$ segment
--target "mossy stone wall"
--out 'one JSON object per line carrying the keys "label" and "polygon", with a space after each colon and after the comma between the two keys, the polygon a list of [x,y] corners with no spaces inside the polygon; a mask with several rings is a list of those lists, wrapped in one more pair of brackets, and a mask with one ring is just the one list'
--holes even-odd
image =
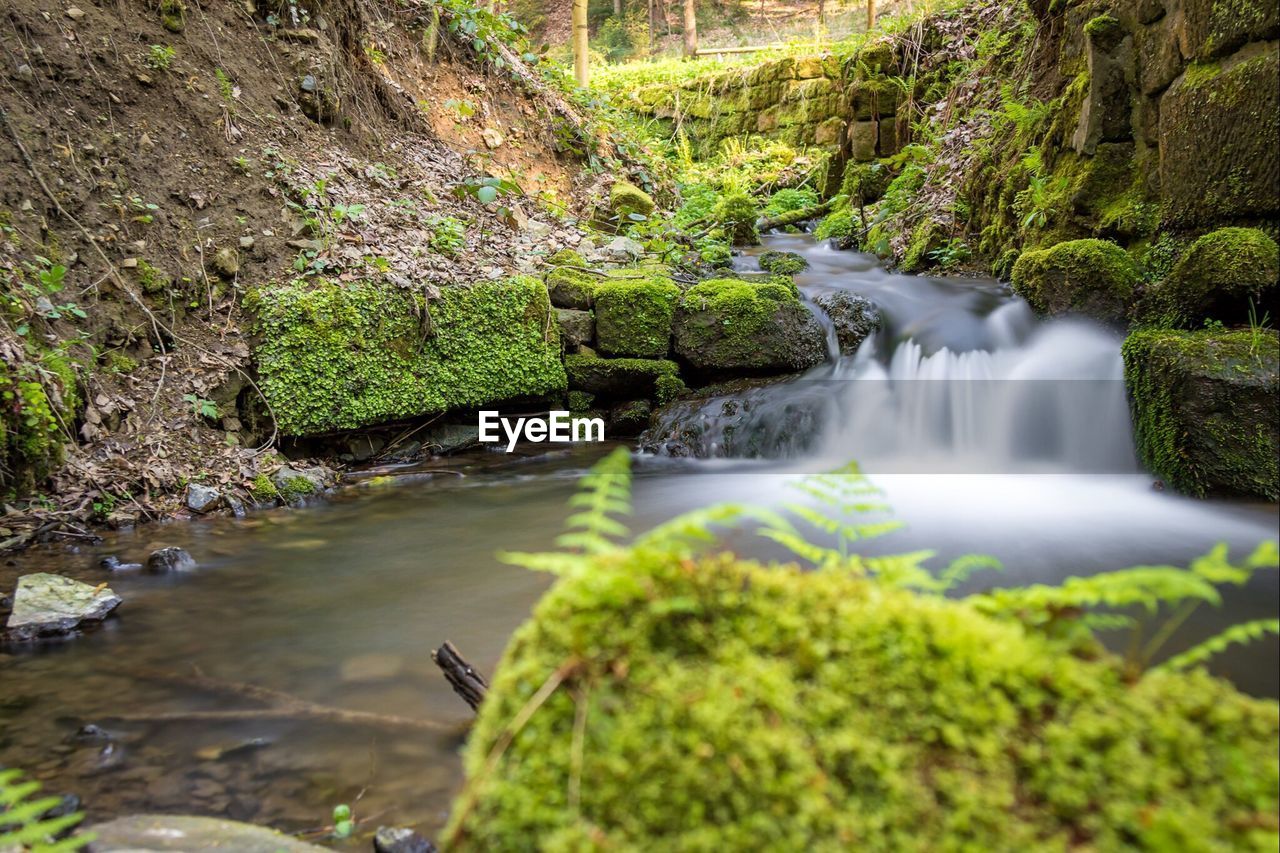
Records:
{"label": "mossy stone wall", "polygon": [[419,294],[369,281],[343,282],[309,279],[258,287],[245,301],[256,320],[256,357],[263,391],[273,408],[281,432],[287,435],[317,434],[523,397],[540,397],[562,392],[566,387],[556,323],[543,282],[528,276],[445,289],[428,305]]}

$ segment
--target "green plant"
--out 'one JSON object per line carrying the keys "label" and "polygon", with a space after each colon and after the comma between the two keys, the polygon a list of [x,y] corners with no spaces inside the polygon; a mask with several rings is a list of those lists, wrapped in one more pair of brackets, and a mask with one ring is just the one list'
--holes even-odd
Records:
{"label": "green plant", "polygon": [[1260,353],[1263,339],[1270,329],[1270,312],[1265,310],[1258,316],[1258,307],[1250,297],[1248,308],[1248,322],[1250,334],[1250,354],[1261,362]]}
{"label": "green plant", "polygon": [[339,804],[332,810],[333,828],[333,837],[340,839],[345,839],[350,837],[354,831],[356,824],[351,808],[345,804]]}
{"label": "green plant", "polygon": [[175,49],[167,45],[153,44],[149,47],[146,59],[146,64],[155,71],[168,71],[176,55]]}
{"label": "green plant", "polygon": [[225,105],[230,106],[234,101],[238,95],[238,88],[227,74],[220,68],[215,68],[215,77],[219,94]]}
{"label": "green plant", "polygon": [[206,419],[215,420],[220,417],[220,413],[216,403],[212,400],[202,398],[194,394],[189,393],[183,395],[183,400],[192,406],[193,414]]}
{"label": "green plant", "polygon": [[945,270],[953,267],[968,260],[971,256],[971,251],[967,243],[961,238],[953,238],[935,249],[928,252],[927,257],[935,264]]}
{"label": "green plant", "polygon": [[431,235],[428,242],[429,247],[434,251],[448,257],[456,257],[465,249],[467,228],[466,224],[457,218],[449,216],[433,216],[427,217],[426,224],[431,230]]}
{"label": "green plant", "polygon": [[0,850],[30,850],[34,853],[70,853],[84,849],[94,838],[93,834],[83,834],[59,840],[58,836],[70,830],[83,820],[84,814],[79,811],[57,817],[50,818],[45,815],[63,802],[59,797],[32,798],[40,789],[40,783],[33,781],[22,781],[22,771],[14,768],[0,769]]}

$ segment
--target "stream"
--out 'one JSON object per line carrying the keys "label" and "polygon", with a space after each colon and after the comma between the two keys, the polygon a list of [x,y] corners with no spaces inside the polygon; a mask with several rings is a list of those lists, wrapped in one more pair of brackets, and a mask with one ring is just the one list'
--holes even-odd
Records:
{"label": "stream", "polygon": [[[482,450],[412,466],[366,472],[361,483],[307,509],[145,526],[91,546],[35,549],[0,564],[0,589],[10,591],[20,573],[54,571],[95,583],[108,579],[125,601],[119,616],[88,636],[55,646],[0,652],[0,764],[21,766],[53,791],[78,793],[92,820],[143,810],[222,815],[299,832],[324,826],[334,805],[349,802],[366,825],[409,825],[436,836],[461,779],[462,724],[471,716],[429,660],[431,648],[451,639],[476,667],[491,673],[510,634],[550,582],[548,577],[499,563],[495,551],[550,548],[579,475],[610,446],[535,447],[508,454]],[[885,271],[871,256],[833,250],[804,235],[773,235],[760,248],[800,252],[812,266],[796,280],[805,295],[846,288],[877,303],[884,326],[853,355],[833,359],[797,378],[764,384],[738,398],[690,402],[658,427],[635,466],[635,530],[690,508],[725,500],[774,505],[797,497],[789,483],[857,458],[907,528],[867,544],[880,554],[934,548],[941,563],[969,552],[994,555],[1006,569],[976,576],[968,587],[1038,582],[1138,564],[1183,563],[1225,540],[1238,558],[1277,533],[1276,505],[1192,500],[1157,490],[1134,458],[1119,357],[1120,333],[1077,320],[1040,321],[1000,284],[986,279],[907,277]],[[268,687],[330,706],[457,722],[456,733],[425,734],[290,720],[120,722],[113,716],[250,707],[244,699],[202,692],[153,676],[195,669],[210,677]],[[1222,609],[1202,608],[1169,643],[1173,652],[1233,622],[1277,615],[1277,579],[1273,572],[1226,594]],[[1278,643],[1272,638],[1216,659],[1213,669],[1258,696],[1280,696]],[[202,569],[189,576],[107,575],[97,564],[107,554],[134,561],[170,544],[190,550]],[[686,428],[697,439],[677,456],[664,449],[663,434]],[[737,532],[735,550],[773,556],[756,538]],[[80,725],[100,725],[106,735],[76,739]]]}

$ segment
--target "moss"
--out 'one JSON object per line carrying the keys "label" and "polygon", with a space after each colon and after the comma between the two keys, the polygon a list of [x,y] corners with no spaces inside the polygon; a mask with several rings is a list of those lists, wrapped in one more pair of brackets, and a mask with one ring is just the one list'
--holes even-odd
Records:
{"label": "moss", "polygon": [[[721,278],[701,282],[688,290],[681,301],[675,328],[676,353],[698,368],[708,370],[799,370],[821,361],[825,354],[821,328],[798,298],[794,284],[771,281],[761,283],[739,279]],[[811,339],[815,326],[819,338],[816,354]]]}
{"label": "moss", "polygon": [[267,474],[259,473],[252,480],[249,487],[250,494],[257,502],[267,503],[280,498],[280,492]]}
{"label": "moss", "polygon": [[181,33],[185,25],[186,5],[179,0],[159,0],[158,9],[162,26],[167,30],[174,33]]}
{"label": "moss", "polygon": [[426,306],[416,294],[364,281],[340,283],[323,280],[302,280],[256,289],[246,301],[261,340],[255,351],[264,391],[286,436],[328,432],[521,397],[550,395],[565,389],[565,376],[559,360],[558,333],[542,283],[527,276],[442,290],[439,299]]}
{"label": "moss", "polygon": [[1147,328],[1130,334],[1122,348],[1127,383],[1132,402],[1135,438],[1142,463],[1177,490],[1191,495],[1226,494],[1260,497],[1273,501],[1280,497],[1280,473],[1277,468],[1280,451],[1280,426],[1275,401],[1280,392],[1280,338],[1274,330],[1202,331],[1194,332]]}
{"label": "moss", "polygon": [[136,277],[144,293],[152,296],[168,292],[172,283],[171,277],[162,270],[154,266],[144,259],[139,259],[136,268]]}
{"label": "moss", "polygon": [[573,390],[568,392],[567,401],[568,407],[571,412],[578,413],[586,412],[590,410],[595,400],[595,395],[584,391]]}
{"label": "moss", "polygon": [[586,268],[587,264],[581,254],[574,250],[565,248],[555,251],[548,259],[548,263],[553,266],[562,267]]}
{"label": "moss", "polygon": [[656,397],[659,381],[666,377],[678,379],[679,367],[673,361],[632,358],[614,358],[608,359],[585,355],[569,355],[563,359],[569,385],[572,389],[606,397],[634,399],[640,397]]}
{"label": "moss", "polygon": [[595,294],[596,338],[601,352],[605,354],[646,358],[663,358],[669,351],[672,321],[681,289],[669,280],[655,277],[636,281],[607,281],[598,287]]}
{"label": "moss", "polygon": [[1091,19],[1084,25],[1084,31],[1094,45],[1104,50],[1109,50],[1117,46],[1125,36],[1126,32],[1120,22],[1115,18],[1109,15],[1102,15]]}
{"label": "moss", "polygon": [[767,202],[763,211],[764,216],[771,217],[790,212],[809,209],[817,205],[819,201],[816,191],[808,187],[801,188],[787,188],[781,189],[772,194]]}
{"label": "moss", "polygon": [[73,361],[65,349],[53,349],[24,353],[25,358],[11,365],[7,361],[0,364],[0,492],[22,495],[35,490],[65,460],[65,443],[81,403]]}
{"label": "moss", "polygon": [[1131,685],[1114,659],[1083,660],[1015,623],[982,616],[965,603],[917,595],[838,572],[813,572],[717,557],[681,561],[641,551],[612,556],[557,582],[509,642],[465,748],[468,808],[456,807],[446,833],[451,849],[796,850],[1266,849],[1275,845],[1277,710],[1274,702],[1249,698],[1206,674],[1149,674]]}
{"label": "moss", "polygon": [[850,161],[845,167],[839,192],[850,199],[853,204],[870,204],[880,199],[884,194],[893,176],[891,169],[878,162],[863,163]]}
{"label": "moss", "polygon": [[755,202],[748,194],[740,192],[731,192],[722,197],[715,207],[712,215],[715,222],[721,226],[730,242],[735,245],[755,245],[760,242],[756,224],[758,217],[758,212]]}
{"label": "moss", "polygon": [[684,395],[688,389],[685,383],[678,375],[664,374],[656,378],[654,398],[659,405],[666,405]]}
{"label": "moss", "polygon": [[835,240],[841,244],[853,239],[856,233],[852,211],[845,207],[829,214],[820,221],[815,229],[814,234],[815,239],[820,241],[829,240]]}
{"label": "moss", "polygon": [[900,263],[900,269],[905,272],[917,272],[929,266],[931,253],[942,246],[945,241],[944,225],[931,218],[926,218],[914,227]]}
{"label": "moss", "polygon": [[1123,249],[1111,242],[1093,239],[1062,242],[1048,249],[1025,251],[1013,266],[1012,287],[1039,312],[1049,314],[1077,312],[1105,320],[1120,320],[1124,318],[1140,278],[1136,266]]}
{"label": "moss", "polygon": [[316,492],[316,486],[311,480],[302,476],[288,477],[277,490],[281,500],[288,504],[309,496]]}
{"label": "moss", "polygon": [[655,204],[652,198],[646,193],[634,185],[626,181],[616,181],[613,186],[610,195],[610,206],[615,216],[619,222],[626,222],[634,216],[646,217],[654,211]]}
{"label": "moss", "polygon": [[601,276],[590,271],[573,266],[555,268],[547,274],[545,280],[551,303],[558,307],[587,310],[594,306],[595,292],[602,280]]}
{"label": "moss", "polygon": [[137,360],[118,350],[112,350],[105,355],[105,368],[107,372],[119,375],[126,375],[131,373],[139,367]]}
{"label": "moss", "polygon": [[776,251],[766,251],[758,257],[760,268],[766,271],[783,275],[793,275],[802,272],[808,268],[809,264],[802,256],[794,252]]}
{"label": "moss", "polygon": [[1274,303],[1277,284],[1280,280],[1280,246],[1262,231],[1251,228],[1223,228],[1202,236],[1196,240],[1174,266],[1168,277],[1151,292],[1144,307],[1147,317],[1165,325],[1194,327],[1211,318],[1228,324],[1247,323],[1251,304],[1260,315],[1264,307]]}

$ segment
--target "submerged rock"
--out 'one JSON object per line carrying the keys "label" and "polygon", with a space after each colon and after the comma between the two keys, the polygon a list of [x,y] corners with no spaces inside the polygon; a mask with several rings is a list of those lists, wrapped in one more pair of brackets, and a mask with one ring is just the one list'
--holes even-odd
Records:
{"label": "submerged rock", "polygon": [[154,551],[149,555],[146,567],[147,573],[160,574],[175,572],[190,572],[196,570],[197,564],[193,557],[183,549],[175,547],[169,547]]}
{"label": "submerged rock", "polygon": [[13,599],[13,607],[7,622],[6,639],[24,641],[45,637],[63,636],[74,632],[84,625],[101,621],[122,603],[122,599],[105,585],[95,586],[50,573],[38,573],[20,577]]}
{"label": "submerged rock", "polygon": [[177,815],[138,815],[117,818],[107,822],[93,825],[90,829],[97,837],[90,849],[95,853],[139,853],[143,851],[182,851],[186,853],[225,853],[230,850],[239,853],[321,853],[325,848],[305,843],[268,828],[215,818]]}
{"label": "submerged rock", "polygon": [[847,291],[836,291],[817,295],[812,300],[831,320],[835,330],[841,355],[852,355],[867,337],[881,327],[882,319],[878,309],[870,300]]}
{"label": "submerged rock", "polygon": [[430,841],[411,829],[403,827],[384,827],[379,827],[374,837],[373,845],[375,853],[434,853],[437,849]]}
{"label": "submerged rock", "polygon": [[639,435],[649,426],[652,410],[650,403],[646,400],[638,400],[623,403],[616,406],[611,410],[609,417],[609,433],[612,437],[625,438],[635,437]]}
{"label": "submerged rock", "polygon": [[1135,438],[1143,464],[1180,492],[1200,496],[1215,494],[1254,496],[1274,501],[1280,496],[1280,416],[1275,403],[1280,394],[1280,339],[1276,331],[1182,331],[1156,329],[1133,332],[1123,344],[1126,379],[1132,401]]}

